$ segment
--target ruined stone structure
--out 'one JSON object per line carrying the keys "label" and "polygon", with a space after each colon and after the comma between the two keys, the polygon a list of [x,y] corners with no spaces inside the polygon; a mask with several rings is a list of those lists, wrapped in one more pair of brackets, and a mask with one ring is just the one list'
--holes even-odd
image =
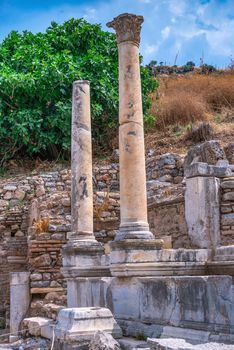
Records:
{"label": "ruined stone structure", "polygon": [[[108,345],[118,348],[136,349],[145,346],[134,341],[129,345],[124,338],[115,342],[111,337],[119,338],[123,335],[144,339],[149,336],[148,349],[167,349],[168,343],[158,338],[181,338],[186,339],[173,342],[179,346],[172,349],[194,348],[187,345],[186,340],[200,342],[234,342],[234,297],[233,293],[234,257],[234,170],[229,146],[227,156],[216,139],[191,148],[184,162],[180,155],[170,154],[150,157],[145,164],[143,124],[138,52],[143,17],[123,13],[107,25],[116,30],[119,53],[120,113],[120,128],[119,132],[120,154],[119,164],[93,168],[94,188],[93,194],[92,175],[90,108],[90,87],[87,81],[74,81],[73,90],[72,140],[72,170],[34,176],[11,183],[0,184],[1,232],[3,232],[0,254],[1,262],[13,261],[19,273],[11,275],[11,330],[17,332],[24,317],[23,325],[31,335],[52,339],[54,333],[56,350],[86,349],[95,347],[102,348],[101,339],[107,339]],[[13,257],[9,246],[17,239],[24,239],[25,245],[18,252],[18,258]],[[24,304],[17,303],[17,288],[20,284],[24,293]],[[7,284],[9,270],[2,268]],[[5,311],[8,307],[0,303],[1,310]],[[95,336],[97,330],[104,332]],[[12,202],[12,208],[7,207]]]}

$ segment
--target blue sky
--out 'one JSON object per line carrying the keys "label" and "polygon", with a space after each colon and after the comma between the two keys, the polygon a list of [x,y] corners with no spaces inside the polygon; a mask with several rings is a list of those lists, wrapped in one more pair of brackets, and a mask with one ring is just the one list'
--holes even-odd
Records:
{"label": "blue sky", "polygon": [[145,19],[142,30],[142,36],[140,50],[144,57],[144,63],[148,63],[152,59],[173,65],[177,54],[177,64],[183,64],[189,60],[193,60],[197,65],[203,55],[205,62],[220,67],[226,67],[230,61],[230,57],[234,57],[234,0],[64,0],[0,0],[0,42],[12,30],[22,31],[26,29],[34,32],[43,31],[48,27],[51,21],[62,22],[72,17],[78,18],[82,17],[92,23],[101,23],[103,30],[109,30],[105,24],[118,14],[128,12],[143,15]]}

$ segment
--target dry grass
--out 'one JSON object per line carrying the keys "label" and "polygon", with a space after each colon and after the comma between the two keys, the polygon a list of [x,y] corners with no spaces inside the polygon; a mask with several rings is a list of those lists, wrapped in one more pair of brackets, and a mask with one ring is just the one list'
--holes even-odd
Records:
{"label": "dry grass", "polygon": [[102,217],[102,214],[103,212],[108,210],[110,204],[109,195],[109,188],[108,190],[105,194],[103,200],[103,202],[99,204],[94,204],[94,216],[100,221]]}
{"label": "dry grass", "polygon": [[165,127],[169,125],[184,125],[202,120],[210,120],[213,113],[219,113],[224,109],[232,111],[234,110],[234,69],[226,72],[212,75],[202,75],[198,74],[174,77],[164,77],[160,79],[160,87],[157,95],[153,96],[153,103],[151,111],[151,114],[156,115],[159,126]]}
{"label": "dry grass", "polygon": [[170,125],[178,124],[185,125],[189,123],[193,123],[199,120],[207,120],[207,113],[208,107],[202,96],[193,94],[188,91],[181,91],[174,94],[166,95],[161,101],[159,107],[159,120],[163,125],[163,127]]}

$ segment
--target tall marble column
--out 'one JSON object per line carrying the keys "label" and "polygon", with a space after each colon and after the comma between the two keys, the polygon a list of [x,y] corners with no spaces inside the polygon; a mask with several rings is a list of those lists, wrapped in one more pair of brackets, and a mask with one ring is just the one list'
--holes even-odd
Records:
{"label": "tall marble column", "polygon": [[120,163],[120,203],[121,221],[119,233],[115,240],[132,239],[153,239],[153,235],[149,230],[147,215],[146,173],[145,166],[145,158],[144,137],[143,118],[141,88],[139,53],[139,49],[141,25],[144,17],[126,13],[118,16],[111,22],[106,25],[115,29],[117,37],[119,56],[119,137]]}
{"label": "tall marble column", "polygon": [[71,163],[71,175],[72,179],[71,198],[71,209],[72,223],[71,232],[68,242],[63,249],[63,265],[62,272],[68,283],[68,306],[75,306],[73,291],[77,289],[80,277],[90,277],[105,276],[109,275],[109,269],[106,265],[103,245],[96,241],[93,230],[93,198],[92,175],[92,150],[90,104],[90,88],[89,81],[74,81],[73,86],[72,113],[72,140]]}

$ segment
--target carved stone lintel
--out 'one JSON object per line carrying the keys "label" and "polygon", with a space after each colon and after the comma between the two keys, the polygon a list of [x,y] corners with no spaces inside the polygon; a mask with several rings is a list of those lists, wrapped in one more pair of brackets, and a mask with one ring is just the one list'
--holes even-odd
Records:
{"label": "carved stone lintel", "polygon": [[113,21],[107,23],[107,26],[114,29],[116,31],[117,39],[118,44],[128,41],[132,42],[136,45],[139,46],[140,41],[140,37],[141,25],[142,24],[144,20],[143,16],[138,16],[133,14],[125,13],[123,14],[122,14],[117,17],[115,17]]}

